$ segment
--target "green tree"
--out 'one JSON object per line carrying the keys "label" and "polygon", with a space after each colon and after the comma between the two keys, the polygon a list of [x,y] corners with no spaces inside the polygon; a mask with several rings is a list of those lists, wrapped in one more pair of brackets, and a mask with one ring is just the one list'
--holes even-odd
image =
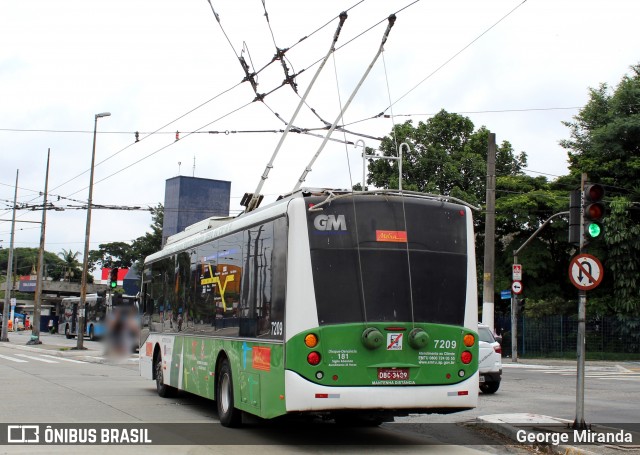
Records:
{"label": "green tree", "polygon": [[605,219],[604,243],[595,241],[589,250],[604,261],[605,275],[603,283],[593,294],[603,307],[610,307],[613,311],[630,315],[640,312],[640,284],[635,278],[637,271],[632,270],[640,261],[640,245],[638,227],[637,203],[640,192],[638,177],[640,173],[640,65],[633,65],[630,75],[624,75],[613,91],[604,83],[596,89],[589,89],[589,101],[574,118],[574,122],[564,122],[570,131],[570,139],[561,141],[561,145],[568,150],[571,177],[574,182],[578,182],[582,173],[587,173],[590,181],[603,184],[606,189],[611,213]]}
{"label": "green tree", "polygon": [[134,263],[133,251],[131,245],[125,242],[112,242],[104,244],[99,244],[98,250],[91,250],[89,254],[89,261],[92,272],[96,267],[105,268],[103,267],[111,268],[115,267],[120,268],[128,268]]}
{"label": "green tree", "polygon": [[[12,272],[17,275],[31,275],[31,272],[36,270],[38,254],[38,248],[14,248],[13,258],[16,266]],[[44,254],[44,275],[58,281],[63,277],[65,262],[54,253],[45,251]],[[8,249],[0,249],[0,274],[5,275],[7,270]],[[78,269],[78,278],[80,272]]]}
{"label": "green tree", "polygon": [[[456,197],[475,205],[480,205],[485,198],[487,148],[489,131],[483,127],[474,132],[474,126],[469,118],[442,110],[438,114],[414,128],[411,120],[395,126],[391,134],[383,139],[380,150],[384,156],[397,156],[396,144],[404,142],[409,145],[409,152],[403,156],[403,189],[446,195]],[[518,175],[526,165],[526,153],[515,154],[510,143],[505,141],[497,147],[496,160],[496,174],[501,175]],[[385,160],[369,160],[369,175],[367,182],[382,188],[398,188],[398,168],[396,163]]]}
{"label": "green tree", "polygon": [[163,205],[159,204],[154,208],[150,209],[152,216],[151,232],[148,232],[132,241],[131,244],[124,242],[113,242],[104,244],[100,244],[98,249],[90,251],[89,258],[92,271],[97,267],[106,267],[131,268],[134,264],[141,265],[147,256],[161,249],[162,243]]}
{"label": "green tree", "polygon": [[164,214],[164,208],[162,204],[158,204],[155,208],[151,208],[152,224],[150,225],[151,231],[135,239],[132,243],[132,256],[140,271],[141,266],[147,256],[158,251],[162,248],[162,237]]}
{"label": "green tree", "polygon": [[79,281],[81,277],[82,271],[80,264],[77,258],[80,254],[79,250],[75,252],[70,249],[63,249],[57,254],[62,258],[63,262],[63,269],[62,276],[64,280],[69,281]]}
{"label": "green tree", "polygon": [[597,89],[589,88],[589,101],[574,118],[574,122],[562,122],[569,128],[571,139],[560,141],[561,146],[568,150],[571,174],[579,178],[581,173],[586,172],[591,180],[632,191],[638,188],[638,175],[640,175],[640,64],[631,67],[632,74],[624,76],[612,94],[607,84],[601,84]]}
{"label": "green tree", "polygon": [[[476,130],[471,120],[463,116],[442,110],[426,122],[419,122],[416,127],[409,121],[395,127],[391,134],[383,139],[380,150],[384,156],[397,156],[396,143],[406,142],[411,150],[403,155],[403,189],[453,196],[477,206],[485,206],[488,141],[489,131],[483,127]],[[547,218],[553,213],[559,203],[557,192],[553,191],[544,177],[527,177],[523,172],[527,161],[525,152],[515,153],[509,141],[503,141],[496,147],[496,168],[497,182],[496,205],[496,290],[509,289],[513,246],[519,246]],[[385,160],[370,160],[368,183],[384,188],[398,188],[398,168],[396,162]],[[485,211],[474,213],[479,291],[483,288],[481,278],[483,268]],[[546,282],[553,268],[537,263],[538,258],[532,258],[535,264],[530,276],[540,282]],[[540,238],[541,245],[550,240],[556,241],[555,232],[546,232],[547,238]],[[548,262],[561,253],[555,250],[543,258]],[[529,254],[540,253],[547,249],[537,248]],[[553,244],[559,250],[567,245]],[[497,310],[508,312],[506,307]],[[502,302],[497,297],[494,302]],[[539,295],[544,296],[542,289]]]}

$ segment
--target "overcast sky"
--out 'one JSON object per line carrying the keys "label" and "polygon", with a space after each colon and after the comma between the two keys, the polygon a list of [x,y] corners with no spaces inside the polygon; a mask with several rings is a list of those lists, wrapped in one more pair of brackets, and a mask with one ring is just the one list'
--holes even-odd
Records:
{"label": "overcast sky", "polygon": [[[553,177],[567,174],[567,154],[557,143],[569,134],[561,122],[570,120],[588,100],[588,88],[604,83],[615,86],[631,65],[640,61],[637,27],[640,5],[637,0],[369,0],[311,2],[306,0],[210,0],[220,20],[218,24],[208,0],[56,0],[3,0],[0,9],[0,220],[10,219],[16,173],[19,168],[18,203],[42,204],[47,152],[51,148],[49,190],[55,206],[79,205],[87,200],[95,113],[110,112],[112,116],[98,119],[94,197],[95,204],[148,207],[163,203],[165,180],[178,174],[231,181],[231,214],[239,213],[242,194],[254,191],[280,137],[280,133],[239,131],[275,131],[286,126],[274,113],[289,121],[300,99],[289,85],[280,87],[285,75],[278,60],[258,73],[258,93],[268,93],[263,102],[250,102],[256,97],[237,59],[240,54],[256,72],[271,61],[277,47],[288,48],[286,64],[291,74],[303,72],[296,78],[300,97],[308,87],[322,57],[327,53],[342,10],[350,9],[334,57],[328,61],[306,102],[324,121],[333,122],[378,50],[389,14],[399,11],[384,51],[344,116],[352,131],[375,137],[387,135],[395,123],[424,120],[441,109],[469,116],[477,128],[484,126],[528,155],[528,173]],[[266,203],[291,190],[323,140],[309,135],[289,134],[263,189]],[[361,150],[336,142],[328,143],[305,182],[306,186],[347,188],[362,180]],[[147,232],[152,219],[146,211],[92,210],[91,250],[106,242],[129,241]],[[57,253],[63,249],[83,251],[86,216],[84,209],[47,212],[46,250]],[[16,224],[16,247],[38,247],[40,231],[38,223]],[[324,124],[305,106],[294,123],[301,128],[318,128]],[[0,245],[7,248],[10,240],[10,222],[0,221]],[[41,211],[19,210],[19,221],[41,221]],[[366,137],[366,146],[377,148],[380,142]],[[383,111],[395,117],[370,119]],[[346,140],[354,142],[362,137],[347,135]],[[346,139],[342,133],[334,133],[333,138]]]}

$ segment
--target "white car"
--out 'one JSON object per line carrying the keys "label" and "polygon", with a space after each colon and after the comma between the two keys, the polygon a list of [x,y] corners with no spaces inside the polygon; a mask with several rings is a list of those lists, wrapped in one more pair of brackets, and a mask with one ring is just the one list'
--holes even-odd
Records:
{"label": "white car", "polygon": [[496,340],[489,327],[483,324],[478,324],[479,344],[479,387],[482,392],[488,394],[494,394],[499,388],[501,380],[502,369],[501,352],[501,346]]}

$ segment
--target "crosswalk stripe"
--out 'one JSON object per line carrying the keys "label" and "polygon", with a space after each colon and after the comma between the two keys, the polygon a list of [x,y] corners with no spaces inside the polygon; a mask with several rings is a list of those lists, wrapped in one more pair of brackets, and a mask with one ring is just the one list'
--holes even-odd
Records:
{"label": "crosswalk stripe", "polygon": [[[616,370],[616,371],[587,371],[585,373],[585,378],[596,379],[608,379],[632,381],[640,380],[640,374],[626,370],[630,372]],[[553,374],[565,376],[571,376],[575,377],[577,373],[575,369],[558,368],[549,370],[542,371],[535,369],[533,369],[541,372],[545,374]]]}
{"label": "crosswalk stripe", "polygon": [[60,360],[68,362],[78,363],[85,364],[86,362],[81,361],[72,359],[68,359],[66,358],[53,356],[45,354],[42,354],[43,357],[51,358],[56,360]]}
{"label": "crosswalk stripe", "polygon": [[24,354],[16,354],[14,355],[26,358],[47,363],[56,363],[58,362],[54,361],[46,359],[38,358],[40,357],[31,356]]}
{"label": "crosswalk stripe", "polygon": [[15,362],[21,363],[25,363],[29,361],[13,358],[8,356],[0,355],[0,359],[1,358]]}

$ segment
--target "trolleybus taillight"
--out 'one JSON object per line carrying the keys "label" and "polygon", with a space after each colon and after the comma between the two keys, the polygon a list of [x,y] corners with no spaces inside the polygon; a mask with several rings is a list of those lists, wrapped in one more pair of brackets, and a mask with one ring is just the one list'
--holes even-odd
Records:
{"label": "trolleybus taillight", "polygon": [[315,334],[311,333],[305,336],[304,341],[306,346],[310,348],[314,348],[318,343],[318,338]]}
{"label": "trolleybus taillight", "polygon": [[471,352],[467,351],[463,351],[461,355],[461,360],[464,364],[468,364],[470,363],[472,359],[472,355]]}
{"label": "trolleybus taillight", "polygon": [[466,334],[463,339],[463,342],[465,346],[469,347],[473,346],[475,342],[475,338],[474,335],[470,334]]}
{"label": "trolleybus taillight", "polygon": [[319,353],[315,351],[312,352],[307,355],[307,360],[310,365],[315,366],[319,364],[321,359],[321,357]]}

